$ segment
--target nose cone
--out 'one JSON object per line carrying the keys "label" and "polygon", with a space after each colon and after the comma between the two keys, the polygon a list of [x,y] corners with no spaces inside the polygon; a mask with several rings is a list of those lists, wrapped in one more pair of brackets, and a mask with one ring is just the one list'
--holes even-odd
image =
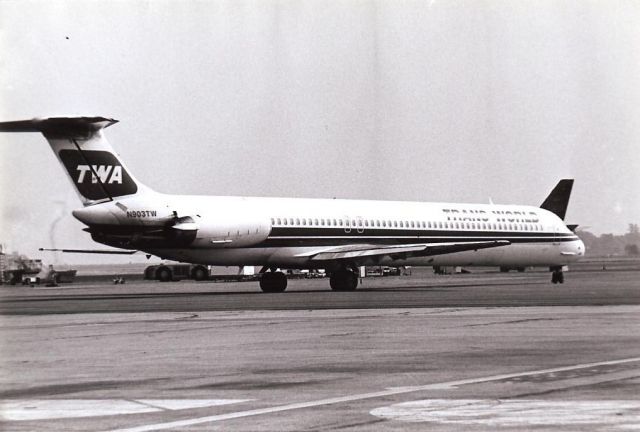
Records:
{"label": "nose cone", "polygon": [[580,257],[584,256],[586,252],[586,248],[582,240],[579,239],[577,242],[577,256]]}

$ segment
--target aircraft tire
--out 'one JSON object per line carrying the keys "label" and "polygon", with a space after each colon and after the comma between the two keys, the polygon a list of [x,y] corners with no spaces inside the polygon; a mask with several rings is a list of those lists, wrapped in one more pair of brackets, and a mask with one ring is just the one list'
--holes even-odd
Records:
{"label": "aircraft tire", "polygon": [[260,279],[260,287],[264,293],[274,293],[285,292],[287,285],[287,279],[285,274],[281,272],[266,272],[268,273],[263,273]]}
{"label": "aircraft tire", "polygon": [[156,275],[157,275],[157,279],[162,282],[168,282],[172,280],[172,274],[171,270],[167,267],[160,267],[162,268],[158,269]]}
{"label": "aircraft tire", "polygon": [[208,277],[206,269],[202,266],[196,266],[192,271],[192,278],[197,281],[203,281],[208,279]]}
{"label": "aircraft tire", "polygon": [[330,277],[330,286],[332,290],[337,291],[352,291],[356,290],[358,283],[358,279],[357,275],[353,272],[348,270],[344,270],[333,273]]}

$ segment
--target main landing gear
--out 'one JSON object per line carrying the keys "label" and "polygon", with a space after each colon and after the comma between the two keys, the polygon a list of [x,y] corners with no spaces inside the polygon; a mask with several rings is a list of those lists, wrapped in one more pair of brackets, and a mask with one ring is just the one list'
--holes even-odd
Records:
{"label": "main landing gear", "polygon": [[560,283],[560,284],[564,283],[564,275],[562,269],[563,268],[551,268],[552,274],[551,282],[555,284]]}
{"label": "main landing gear", "polygon": [[[344,268],[333,272],[330,275],[330,285],[333,291],[352,291],[356,289],[358,285],[358,276],[357,272],[351,269]],[[276,271],[274,269],[270,269],[270,271],[265,271],[261,273],[260,282],[260,287],[263,292],[268,293],[274,293],[285,292],[287,285],[287,278],[284,272]]]}
{"label": "main landing gear", "polygon": [[354,271],[347,269],[342,269],[335,272],[331,273],[330,278],[330,285],[333,291],[352,291],[356,289],[358,284],[358,275]]}
{"label": "main landing gear", "polygon": [[275,293],[284,292],[287,286],[287,277],[283,272],[279,272],[266,272],[262,273],[260,280],[260,287],[264,293]]}

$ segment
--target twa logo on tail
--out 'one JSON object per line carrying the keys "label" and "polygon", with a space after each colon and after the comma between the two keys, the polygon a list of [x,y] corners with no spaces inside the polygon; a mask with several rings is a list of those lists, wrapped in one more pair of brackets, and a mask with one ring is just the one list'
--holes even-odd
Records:
{"label": "twa logo on tail", "polygon": [[83,183],[85,178],[90,172],[91,176],[91,184],[97,184],[99,179],[101,183],[106,184],[116,183],[121,184],[123,183],[122,174],[122,166],[98,165],[78,165],[76,170],[80,172],[76,183]]}
{"label": "twa logo on tail", "polygon": [[134,194],[138,191],[138,187],[126,170],[121,164],[116,155],[108,151],[100,150],[76,150],[64,149],[59,152],[60,158],[79,193],[88,200],[99,200],[121,196]]}

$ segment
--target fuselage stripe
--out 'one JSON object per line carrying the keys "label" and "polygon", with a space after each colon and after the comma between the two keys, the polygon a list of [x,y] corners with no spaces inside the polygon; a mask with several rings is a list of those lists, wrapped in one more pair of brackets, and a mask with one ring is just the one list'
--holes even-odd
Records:
{"label": "fuselage stripe", "polygon": [[265,246],[275,246],[284,247],[288,246],[345,244],[357,241],[366,243],[377,244],[440,243],[452,243],[501,240],[507,240],[513,243],[551,243],[570,242],[580,240],[574,233],[532,232],[509,231],[505,232],[500,231],[442,230],[394,230],[366,229],[359,233],[355,228],[348,230],[342,228],[296,227],[288,228],[278,227],[272,229],[271,235],[261,244]]}

